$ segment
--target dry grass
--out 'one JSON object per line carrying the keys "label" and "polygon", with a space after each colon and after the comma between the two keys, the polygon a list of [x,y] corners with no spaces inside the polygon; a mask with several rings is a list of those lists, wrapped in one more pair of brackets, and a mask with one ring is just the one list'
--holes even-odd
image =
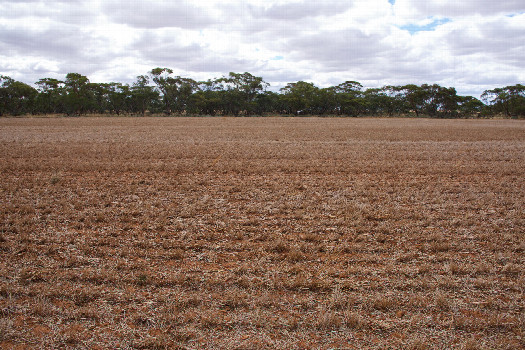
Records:
{"label": "dry grass", "polygon": [[525,122],[516,121],[302,118],[19,118],[0,120],[0,348],[258,349],[262,348],[339,349],[524,349],[525,221]]}

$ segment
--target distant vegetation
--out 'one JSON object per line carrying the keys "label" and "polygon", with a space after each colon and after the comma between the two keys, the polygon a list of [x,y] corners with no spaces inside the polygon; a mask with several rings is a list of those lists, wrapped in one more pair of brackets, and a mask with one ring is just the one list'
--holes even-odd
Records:
{"label": "distant vegetation", "polygon": [[300,81],[288,84],[278,93],[266,90],[269,85],[261,78],[248,73],[231,73],[227,76],[206,81],[200,81],[173,75],[173,70],[166,68],[155,68],[146,75],[138,76],[134,84],[110,83],[91,83],[87,77],[77,73],[68,73],[63,81],[51,78],[44,78],[36,82],[36,88],[6,76],[0,76],[0,115],[48,114],[82,115],[90,113],[121,115],[163,114],[168,115],[317,115],[362,116],[423,116],[437,118],[461,118],[501,116],[512,118],[525,117],[525,86],[520,84],[484,91],[480,100],[471,96],[458,96],[454,87],[445,87],[435,84],[393,86],[365,89],[359,82],[348,81],[336,86],[320,88],[309,82]]}

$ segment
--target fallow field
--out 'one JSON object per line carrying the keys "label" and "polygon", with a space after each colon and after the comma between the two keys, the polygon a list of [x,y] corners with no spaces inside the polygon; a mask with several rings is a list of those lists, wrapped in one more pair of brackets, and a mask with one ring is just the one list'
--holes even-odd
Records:
{"label": "fallow field", "polygon": [[342,118],[34,118],[0,119],[0,348],[177,349],[524,349],[525,341],[525,121],[502,120],[359,119]]}

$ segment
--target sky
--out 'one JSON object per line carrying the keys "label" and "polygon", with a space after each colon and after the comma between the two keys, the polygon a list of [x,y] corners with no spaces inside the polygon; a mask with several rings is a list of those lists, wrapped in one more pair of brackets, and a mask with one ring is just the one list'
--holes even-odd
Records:
{"label": "sky", "polygon": [[264,78],[274,91],[290,82],[302,80],[315,83],[319,87],[334,86],[348,80],[358,81],[367,88],[391,85],[434,83],[456,88],[459,94],[478,96],[485,90],[525,82],[525,0],[236,0],[172,0],[92,0],[0,0],[0,74],[31,84],[42,78],[64,79],[67,73],[76,72],[87,76],[93,82],[115,82],[131,83],[155,67],[167,67],[174,70],[174,74],[199,80],[205,80],[223,76],[231,72],[247,72]]}

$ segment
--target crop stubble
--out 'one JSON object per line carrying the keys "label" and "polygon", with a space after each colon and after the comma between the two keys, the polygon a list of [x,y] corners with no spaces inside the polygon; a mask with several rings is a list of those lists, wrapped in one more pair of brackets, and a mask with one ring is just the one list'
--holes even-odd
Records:
{"label": "crop stubble", "polygon": [[365,119],[319,118],[25,118],[0,120],[0,347],[140,348],[145,349],[182,348],[397,348],[520,349],[524,347],[524,269],[525,125],[524,121],[494,120]]}

